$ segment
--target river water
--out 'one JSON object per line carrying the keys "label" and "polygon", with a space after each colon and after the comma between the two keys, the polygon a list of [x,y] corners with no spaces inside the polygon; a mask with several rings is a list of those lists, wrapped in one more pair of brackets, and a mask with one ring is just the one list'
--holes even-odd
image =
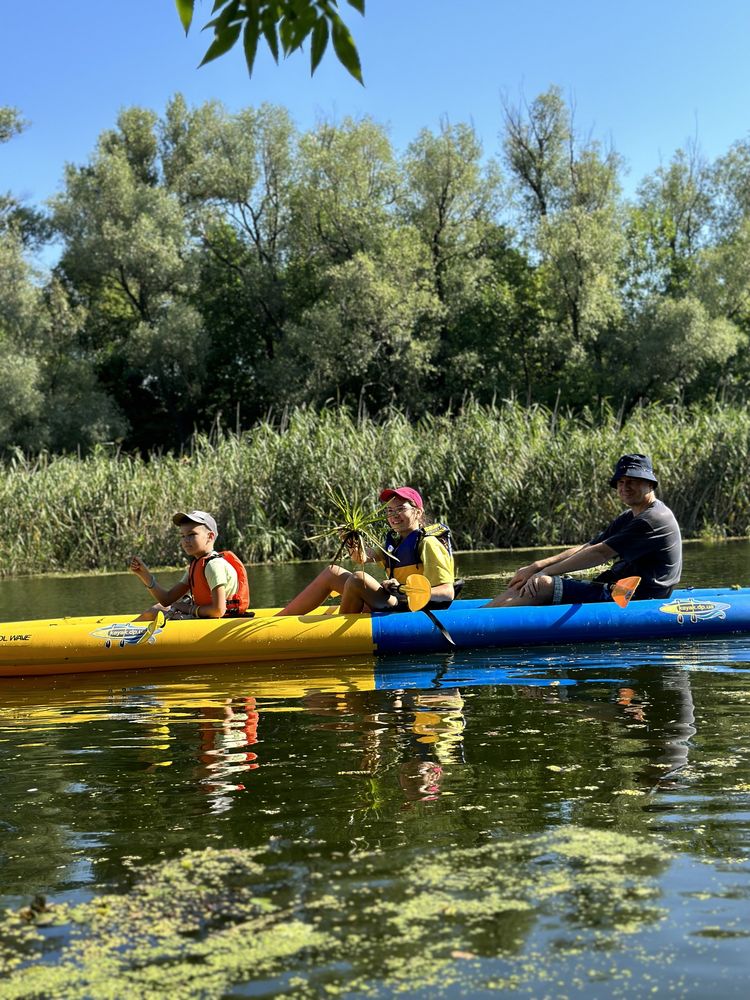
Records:
{"label": "river water", "polygon": [[[750,637],[736,639],[505,650],[385,659],[363,658],[325,662],[139,671],[0,682],[0,904],[8,909],[0,928],[0,997],[239,996],[528,996],[532,997],[745,996],[750,912]],[[0,580],[3,620],[138,610],[146,593],[130,575]],[[685,585],[750,583],[750,542],[686,545]],[[503,552],[459,556],[468,598],[499,591],[505,574],[534,555]],[[284,602],[319,569],[317,563],[252,568],[254,604]]]}

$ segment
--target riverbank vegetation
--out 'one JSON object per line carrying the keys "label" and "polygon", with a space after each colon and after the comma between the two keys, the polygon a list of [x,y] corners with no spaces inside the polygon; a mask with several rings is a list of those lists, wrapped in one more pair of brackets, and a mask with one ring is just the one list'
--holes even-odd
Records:
{"label": "riverbank vegetation", "polygon": [[[394,149],[385,127],[370,119],[327,122],[300,132],[283,107],[248,107],[232,113],[216,101],[192,108],[177,95],[162,113],[143,107],[126,108],[100,137],[87,163],[67,165],[60,193],[46,206],[28,207],[9,194],[0,199],[0,451],[85,451],[112,441],[129,451],[185,448],[196,429],[206,434],[219,418],[240,432],[291,407],[336,404],[375,413],[394,406],[416,418],[448,414],[468,395],[484,405],[504,398],[581,412],[607,401],[626,414],[642,403],[746,401],[750,390],[750,141],[742,139],[711,163],[691,145],[642,180],[632,197],[623,196],[624,158],[580,132],[559,90],[552,88],[527,104],[499,110],[500,145],[497,160],[485,154],[472,126],[456,122],[422,130],[403,152]],[[0,142],[25,128],[20,112],[0,108]],[[51,274],[33,268],[34,252],[55,244],[61,255]]]}
{"label": "riverbank vegetation", "polygon": [[221,529],[220,544],[237,551],[247,562],[333,556],[330,541],[309,539],[336,516],[328,498],[329,487],[341,487],[351,496],[375,505],[378,490],[385,485],[413,483],[428,497],[434,516],[450,522],[460,549],[573,543],[589,537],[621,508],[607,484],[617,455],[631,450],[652,453],[660,479],[660,494],[676,512],[687,537],[750,534],[750,412],[739,406],[636,408],[625,421],[609,407],[573,414],[513,402],[494,407],[470,403],[454,413],[424,417],[412,423],[400,412],[355,419],[343,409],[295,409],[277,421],[264,421],[240,435],[217,428],[211,435],[196,435],[184,451],[141,456],[99,447],[87,456],[18,456],[0,467],[0,501],[5,514],[5,536],[0,573],[27,573],[60,570],[121,569],[130,553],[139,552],[150,565],[176,565],[183,561],[170,520],[173,511],[195,508],[214,511]]}
{"label": "riverbank vegetation", "polygon": [[[332,555],[309,537],[326,524],[329,487],[366,502],[385,484],[413,482],[467,548],[567,543],[590,535],[617,506],[606,485],[612,462],[623,451],[650,451],[687,536],[748,533],[748,402],[750,387],[750,140],[740,140],[712,163],[691,145],[641,181],[633,197],[622,195],[623,158],[593,139],[581,137],[557,88],[520,107],[504,106],[499,159],[487,157],[470,125],[447,123],[422,131],[402,153],[393,148],[385,128],[370,119],[327,122],[301,133],[283,108],[267,106],[230,112],[216,101],[192,108],[178,94],[161,115],[145,107],[124,109],[84,164],[69,164],[59,194],[46,206],[27,206],[10,193],[0,197],[0,486],[8,529],[0,573],[119,567],[131,551],[155,565],[180,561],[168,514],[185,505],[212,509],[222,526],[222,543],[253,561]],[[0,108],[0,146],[27,127],[16,109]],[[50,273],[32,263],[54,243],[61,255]]]}

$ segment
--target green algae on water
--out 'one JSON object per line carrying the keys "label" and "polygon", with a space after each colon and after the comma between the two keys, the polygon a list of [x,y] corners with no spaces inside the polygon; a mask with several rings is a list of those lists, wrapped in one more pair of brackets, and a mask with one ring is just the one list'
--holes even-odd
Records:
{"label": "green algae on water", "polygon": [[[143,868],[129,893],[103,895],[78,906],[58,905],[39,914],[39,926],[24,926],[18,915],[6,913],[0,924],[0,1000],[57,996],[95,1000],[119,996],[220,998],[241,984],[260,983],[264,994],[309,997],[324,995],[379,996],[418,991],[437,996],[456,991],[554,983],[560,958],[590,963],[592,952],[604,957],[661,919],[656,877],[670,857],[659,843],[609,831],[566,826],[533,836],[491,840],[472,848],[409,852],[394,865],[392,856],[374,851],[321,863],[321,879],[303,880],[271,850],[193,850],[170,862]],[[550,925],[558,926],[553,947],[540,948],[535,936]],[[599,967],[596,975],[613,978]]]}
{"label": "green algae on water", "polygon": [[[54,966],[42,961],[15,967],[6,960],[0,971],[6,977],[0,985],[2,999],[39,997],[96,998],[123,996],[220,997],[230,984],[271,974],[319,941],[314,929],[255,893],[253,886],[263,882],[264,869],[252,852],[240,850],[220,851],[188,852],[178,860],[144,869],[135,887],[127,894],[101,896],[78,906],[56,905],[45,918],[46,931],[65,930],[67,939]],[[17,917],[6,913],[0,934],[5,937]]]}

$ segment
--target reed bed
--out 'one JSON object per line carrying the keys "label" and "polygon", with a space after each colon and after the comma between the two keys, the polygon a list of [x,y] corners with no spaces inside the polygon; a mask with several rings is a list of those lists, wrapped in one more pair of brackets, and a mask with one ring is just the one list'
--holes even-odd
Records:
{"label": "reed bed", "polygon": [[146,458],[100,450],[86,457],[58,456],[16,457],[0,466],[0,491],[7,527],[0,565],[0,574],[122,569],[133,552],[155,567],[183,562],[171,521],[173,511],[197,508],[213,511],[221,528],[220,543],[252,562],[331,556],[330,543],[309,540],[335,512],[326,510],[327,487],[337,487],[353,498],[373,500],[384,485],[412,484],[421,490],[434,517],[450,523],[460,549],[570,544],[589,537],[621,509],[607,482],[616,459],[623,452],[639,451],[651,454],[661,482],[660,495],[674,509],[687,538],[750,534],[750,413],[729,405],[699,409],[655,406],[637,410],[624,422],[610,409],[570,416],[511,402],[491,408],[469,403],[456,413],[413,422],[397,411],[376,420],[335,409],[298,409],[275,421],[266,421],[239,436],[218,431],[209,436],[196,436],[182,454],[155,454]]}

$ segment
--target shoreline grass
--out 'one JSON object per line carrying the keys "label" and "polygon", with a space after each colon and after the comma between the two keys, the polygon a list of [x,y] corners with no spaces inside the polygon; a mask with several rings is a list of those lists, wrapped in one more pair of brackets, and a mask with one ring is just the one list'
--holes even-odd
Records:
{"label": "shoreline grass", "polygon": [[219,547],[232,549],[250,564],[331,557],[330,542],[310,540],[325,515],[327,487],[339,487],[348,495],[375,500],[383,486],[413,484],[423,493],[432,517],[449,522],[460,551],[550,549],[587,539],[622,508],[607,484],[617,457],[626,451],[651,453],[660,481],[659,495],[673,508],[687,539],[716,540],[750,535],[750,413],[735,404],[696,408],[654,406],[635,411],[624,425],[612,410],[570,416],[511,403],[485,408],[470,402],[455,414],[412,421],[397,411],[377,420],[336,409],[297,409],[277,422],[265,421],[239,436],[221,431],[195,437],[183,454],[155,454],[146,458],[98,449],[88,456],[17,456],[0,466],[0,491],[9,539],[0,558],[0,575],[119,570],[135,551],[153,566],[176,566],[183,562],[171,521],[173,511],[195,508],[211,510],[220,525]]}

